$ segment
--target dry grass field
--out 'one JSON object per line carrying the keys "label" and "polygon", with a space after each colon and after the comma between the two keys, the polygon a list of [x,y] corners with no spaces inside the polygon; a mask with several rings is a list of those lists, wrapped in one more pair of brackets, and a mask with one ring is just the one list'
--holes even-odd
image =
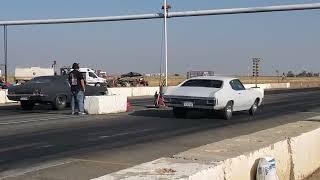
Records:
{"label": "dry grass field", "polygon": [[[267,76],[269,77],[259,77],[258,79],[258,83],[264,84],[265,83],[285,83],[290,82],[294,88],[296,86],[304,87],[309,85],[311,87],[320,86],[320,77],[288,77],[282,80],[282,78],[280,77],[273,77]],[[168,84],[169,86],[173,86],[178,84],[185,80],[187,78],[184,76],[169,76],[168,80]],[[149,86],[158,86],[160,82],[160,81],[159,77],[145,77],[145,79],[149,82]],[[251,84],[255,83],[255,79],[252,77],[245,77],[241,76],[243,77],[238,77],[243,83],[247,84]],[[164,80],[164,77],[162,77],[162,80]]]}

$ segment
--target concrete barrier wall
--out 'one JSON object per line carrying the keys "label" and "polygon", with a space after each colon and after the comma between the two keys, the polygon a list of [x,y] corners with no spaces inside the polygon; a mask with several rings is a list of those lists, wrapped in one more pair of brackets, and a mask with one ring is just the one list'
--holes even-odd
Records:
{"label": "concrete barrier wall", "polygon": [[108,92],[111,96],[111,94],[119,95],[123,95],[128,97],[132,97],[132,88],[108,88]]}
{"label": "concrete barrier wall", "polygon": [[5,103],[6,103],[6,91],[4,90],[0,90],[0,104]]}
{"label": "concrete barrier wall", "polygon": [[316,87],[320,87],[320,82],[314,82],[310,81],[312,82],[291,82],[290,85],[292,88],[305,88]]}
{"label": "concrete barrier wall", "polygon": [[296,180],[301,180],[311,174],[320,167],[320,129],[316,129],[316,130],[306,133],[302,134],[301,136],[290,138],[290,142],[292,154],[292,159],[294,166],[293,165],[294,171],[294,176]]}
{"label": "concrete barrier wall", "polygon": [[0,90],[0,104],[7,103],[14,103],[17,101],[12,101],[7,98],[7,96],[8,90],[6,89],[2,90]]}
{"label": "concrete barrier wall", "polygon": [[270,86],[271,89],[283,89],[290,88],[290,83],[271,83]]}
{"label": "concrete barrier wall", "polygon": [[7,96],[8,92],[7,88],[5,91],[4,89],[5,93],[5,103],[17,103],[17,101],[13,101],[9,100]]}
{"label": "concrete barrier wall", "polygon": [[[99,180],[114,179],[112,180],[125,179],[135,180],[144,179],[159,179],[212,180],[254,180],[256,176],[257,166],[260,158],[267,156],[275,157],[277,174],[280,180],[302,180],[308,176],[320,167],[320,126],[318,122],[314,121],[299,121],[301,122],[291,123],[274,128],[257,132],[252,134],[233,138],[210,144],[189,150],[175,155],[171,158],[162,158],[136,166],[113,173],[94,179]],[[319,116],[314,120],[320,120]]]}
{"label": "concrete barrier wall", "polygon": [[159,87],[136,87],[132,88],[132,96],[150,96],[155,94],[155,92],[159,92]]}
{"label": "concrete barrier wall", "polygon": [[[290,88],[290,83],[272,83],[268,84],[258,84],[258,88],[259,87],[263,89],[277,89]],[[255,84],[245,84],[243,85],[247,88],[255,87]]]}
{"label": "concrete barrier wall", "polygon": [[[269,84],[258,84],[257,86],[261,88],[262,89],[270,89],[271,87],[271,85]],[[255,84],[244,84],[245,88],[251,88],[255,87]]]}
{"label": "concrete barrier wall", "polygon": [[258,159],[267,155],[276,158],[276,168],[279,179],[284,180],[290,180],[291,161],[289,152],[288,148],[288,144],[286,140],[275,143],[269,146],[247,154],[241,155],[235,158],[228,159],[224,162],[225,172],[225,180],[244,180],[255,179],[256,173],[256,168],[258,161]]}
{"label": "concrete barrier wall", "polygon": [[85,111],[89,114],[106,114],[113,113],[126,112],[127,108],[127,96],[119,95],[112,95],[110,96],[86,96],[85,101],[84,108],[85,106]]}

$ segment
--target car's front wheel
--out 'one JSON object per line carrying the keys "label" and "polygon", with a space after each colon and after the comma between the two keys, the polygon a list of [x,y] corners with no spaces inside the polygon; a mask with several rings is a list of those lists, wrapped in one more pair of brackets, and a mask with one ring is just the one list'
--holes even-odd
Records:
{"label": "car's front wheel", "polygon": [[233,102],[231,101],[229,101],[223,110],[222,114],[223,112],[223,118],[226,120],[228,120],[232,118],[233,112]]}
{"label": "car's front wheel", "polygon": [[58,97],[57,95],[52,103],[53,107],[53,109],[57,110],[61,110],[65,108],[67,105],[67,99],[65,95],[58,95]]}
{"label": "car's front wheel", "polygon": [[173,113],[176,118],[185,118],[187,113],[187,110],[185,108],[181,108],[175,107],[173,109]]}
{"label": "car's front wheel", "polygon": [[25,110],[32,110],[34,107],[34,103],[30,101],[21,101],[20,104],[22,109]]}

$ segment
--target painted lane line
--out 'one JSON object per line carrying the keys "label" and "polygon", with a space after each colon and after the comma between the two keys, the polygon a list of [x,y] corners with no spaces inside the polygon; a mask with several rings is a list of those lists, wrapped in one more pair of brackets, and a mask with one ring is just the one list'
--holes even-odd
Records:
{"label": "painted lane line", "polygon": [[89,162],[98,163],[105,164],[116,165],[129,166],[133,166],[134,164],[127,163],[117,162],[102,161],[92,160],[84,159],[72,158],[70,159],[76,161]]}
{"label": "painted lane line", "polygon": [[19,121],[5,122],[1,122],[0,125],[6,125],[19,124],[26,123],[35,122],[48,121],[53,120],[57,120],[72,119],[79,119],[77,118],[69,118],[71,117],[67,118],[68,117],[62,118],[57,117],[55,118],[47,118],[43,119],[29,120]]}
{"label": "painted lane line", "polygon": [[156,129],[142,129],[144,130],[136,131],[128,132],[124,133],[120,133],[112,135],[106,135],[100,136],[96,138],[89,138],[88,141],[95,141],[108,138],[112,138],[126,135],[133,135],[145,132],[147,132],[155,130]]}
{"label": "painted lane line", "polygon": [[100,136],[99,139],[102,139],[115,137],[127,135],[132,135],[141,133],[151,131],[155,129],[144,129],[140,131],[135,131],[131,132],[121,133],[112,135]]}
{"label": "painted lane line", "polygon": [[68,118],[75,117],[70,115],[71,116],[41,116],[37,115],[39,116],[31,116],[33,117],[27,116],[23,116],[15,117],[17,116],[12,117],[8,117],[4,116],[2,120],[2,121],[6,121],[9,122],[13,120],[13,121],[19,119],[18,122],[21,118],[22,120],[31,119],[53,119],[64,118]]}
{"label": "painted lane line", "polygon": [[120,134],[110,135],[104,136],[100,136],[99,139],[102,139],[115,137],[119,136],[128,135],[132,133],[118,133]]}
{"label": "painted lane line", "polygon": [[38,147],[41,148],[50,148],[55,146],[56,145],[47,144],[49,145],[45,145]]}
{"label": "painted lane line", "polygon": [[43,143],[33,143],[31,144],[19,145],[17,146],[9,147],[1,149],[0,148],[0,153],[3,153],[4,152],[17,150],[25,148],[29,148],[41,145],[43,145]]}
{"label": "painted lane line", "polygon": [[22,120],[29,119],[33,119],[38,118],[36,119],[51,118],[66,118],[75,117],[73,116],[57,116],[59,115],[53,116],[42,115],[38,115],[36,116],[12,116],[14,117],[8,116],[4,116],[4,119],[9,120],[24,119]]}

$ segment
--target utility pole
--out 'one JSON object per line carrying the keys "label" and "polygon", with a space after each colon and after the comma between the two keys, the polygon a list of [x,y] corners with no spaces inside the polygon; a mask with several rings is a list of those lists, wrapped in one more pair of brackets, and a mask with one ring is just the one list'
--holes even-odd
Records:
{"label": "utility pole", "polygon": [[4,61],[5,65],[4,63],[5,73],[5,81],[7,84],[8,80],[8,71],[7,56],[7,27],[8,26],[4,25]]}
{"label": "utility pole", "polygon": [[252,64],[253,62],[252,70],[253,74],[252,74],[255,79],[255,86],[257,89],[258,85],[257,87],[258,81],[260,66],[260,64],[259,64],[262,59],[263,58],[252,58]]}
{"label": "utility pole", "polygon": [[168,12],[171,7],[171,6],[167,4],[167,0],[164,0],[164,4],[162,8],[164,11],[164,36],[165,52],[165,56],[164,54],[165,62],[165,83],[167,87],[168,85],[168,45],[167,28],[167,22]]}

